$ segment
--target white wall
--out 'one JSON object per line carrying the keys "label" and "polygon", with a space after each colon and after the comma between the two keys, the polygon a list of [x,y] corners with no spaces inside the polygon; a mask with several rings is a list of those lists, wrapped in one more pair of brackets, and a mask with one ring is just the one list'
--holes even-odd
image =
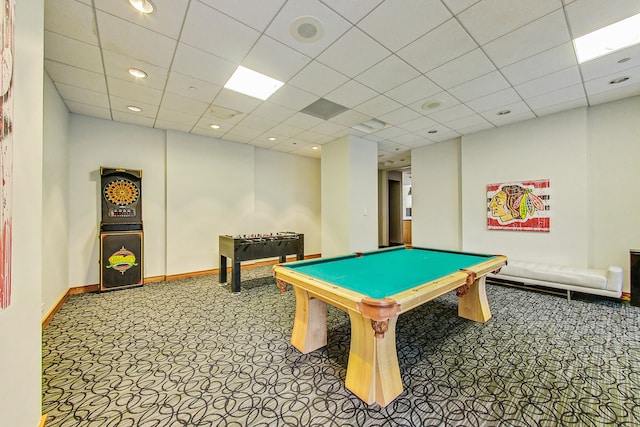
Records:
{"label": "white wall", "polygon": [[640,181],[640,96],[590,108],[588,112],[588,142],[589,152],[588,159],[589,171],[588,176],[589,196],[588,205],[589,219],[593,226],[589,228],[589,264],[596,266],[618,265],[624,268],[626,281],[629,277],[629,249],[640,249],[640,195],[638,188]]}
{"label": "white wall", "polygon": [[0,424],[14,427],[33,427],[38,425],[41,413],[41,299],[43,252],[42,225],[43,217],[43,158],[43,2],[39,0],[20,0],[16,6],[15,21],[13,151],[13,223],[12,288],[11,305],[0,312]]}
{"label": "white wall", "polygon": [[174,131],[158,130],[71,114],[69,149],[69,206],[70,216],[69,247],[69,287],[99,283],[99,259],[100,187],[99,166],[139,169],[143,171],[142,187],[144,238],[144,274],[146,278],[216,269],[219,265],[218,238],[220,234],[245,234],[288,230],[305,233],[305,250],[307,254],[320,253],[320,168],[318,160],[258,148],[248,145]]}
{"label": "white wall", "polygon": [[321,221],[320,162],[316,159],[288,154],[260,148],[255,148],[255,170],[254,174],[255,186],[255,222],[258,232],[291,231],[305,233],[305,253],[310,254],[319,254],[321,250]]}
{"label": "white wall", "polygon": [[[462,250],[504,254],[512,258],[582,267],[588,265],[587,178],[587,147],[586,108],[573,110],[469,135],[462,136],[461,167],[462,187]],[[551,196],[550,232],[523,232],[488,230],[486,223],[486,184],[538,179],[549,179]]]}
{"label": "white wall", "polygon": [[417,149],[413,149],[411,154],[412,162],[412,244],[417,246],[455,250],[461,250],[461,222],[460,145],[460,138],[450,141],[433,144]]}
{"label": "white wall", "polygon": [[49,309],[55,305],[59,299],[66,295],[69,287],[69,277],[68,254],[64,248],[68,248],[69,222],[69,170],[68,153],[69,113],[49,76],[45,74],[44,87],[44,116],[43,133],[44,137],[43,152],[43,237],[43,266],[42,309],[41,316],[45,317]]}
{"label": "white wall", "polygon": [[[625,271],[623,290],[629,292],[629,249],[640,248],[640,199],[635,188],[640,180],[640,96],[592,107],[573,110],[477,133],[463,136],[460,153],[451,141],[412,150],[413,208],[414,244],[502,254],[512,258],[583,267],[605,268],[609,265],[620,265]],[[550,233],[486,230],[486,184],[534,179],[550,179]],[[459,228],[452,219],[458,215],[462,218]],[[460,200],[458,205],[455,195],[458,185]],[[456,247],[456,236],[460,236],[460,246]]]}
{"label": "white wall", "polygon": [[165,131],[71,114],[69,144],[69,221],[70,225],[69,238],[69,287],[99,284],[99,226],[101,218],[101,208],[99,196],[101,192],[101,181],[99,171],[100,166],[142,170],[143,223],[144,229],[144,277],[160,276],[165,274]]}

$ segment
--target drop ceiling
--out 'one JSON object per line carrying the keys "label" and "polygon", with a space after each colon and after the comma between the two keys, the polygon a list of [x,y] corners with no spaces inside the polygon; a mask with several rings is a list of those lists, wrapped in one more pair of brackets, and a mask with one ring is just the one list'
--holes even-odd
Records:
{"label": "drop ceiling", "polygon": [[[310,157],[320,157],[321,145],[346,135],[355,135],[378,144],[380,169],[410,165],[410,150],[459,136],[579,107],[591,106],[640,94],[640,44],[579,65],[570,40],[640,12],[640,2],[625,0],[275,0],[153,0],[156,12],[145,16],[131,7],[128,0],[45,0],[45,68],[70,112],[153,128],[177,130]],[[265,102],[222,88],[239,64],[282,81],[286,84]],[[321,99],[346,107],[343,112],[326,119],[300,111]],[[321,22],[320,33],[307,42],[291,25],[298,22]],[[366,132],[352,128],[374,119],[386,125]],[[127,73],[129,68],[140,68],[149,76],[139,81]],[[134,114],[127,107],[136,105],[143,110]],[[609,83],[620,77],[629,77],[620,84]]]}

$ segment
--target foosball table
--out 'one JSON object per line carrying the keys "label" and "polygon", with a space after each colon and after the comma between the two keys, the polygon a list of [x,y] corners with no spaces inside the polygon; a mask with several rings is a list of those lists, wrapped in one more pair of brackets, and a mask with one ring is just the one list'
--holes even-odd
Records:
{"label": "foosball table", "polygon": [[219,253],[220,257],[219,274],[219,281],[221,286],[227,284],[227,257],[232,260],[231,288],[234,294],[239,294],[241,278],[240,274],[242,261],[279,257],[281,263],[286,262],[286,255],[296,255],[297,260],[304,260],[304,234],[292,232],[279,232],[275,233],[267,233],[243,235],[219,235]]}

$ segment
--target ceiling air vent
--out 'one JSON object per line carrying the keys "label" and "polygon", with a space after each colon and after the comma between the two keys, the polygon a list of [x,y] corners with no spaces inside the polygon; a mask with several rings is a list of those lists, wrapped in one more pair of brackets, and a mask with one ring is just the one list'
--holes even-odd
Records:
{"label": "ceiling air vent", "polygon": [[354,129],[366,133],[370,133],[375,132],[391,126],[386,123],[376,119],[372,119],[357,125],[351,127]]}
{"label": "ceiling air vent", "polygon": [[348,108],[323,98],[321,98],[316,101],[300,111],[321,119],[327,120],[341,113]]}

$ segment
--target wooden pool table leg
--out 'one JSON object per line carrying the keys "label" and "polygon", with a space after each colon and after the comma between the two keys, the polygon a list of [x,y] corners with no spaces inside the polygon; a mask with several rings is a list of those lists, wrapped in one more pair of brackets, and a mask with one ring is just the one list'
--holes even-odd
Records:
{"label": "wooden pool table leg", "polygon": [[349,311],[351,326],[351,342],[345,383],[346,387],[367,404],[377,403],[381,406],[386,406],[400,394],[403,389],[397,356],[395,331],[397,316],[388,320],[388,329],[383,338],[375,338],[370,318],[365,318],[357,311]]}
{"label": "wooden pool table leg", "polygon": [[486,283],[485,285],[486,276],[483,276],[472,283],[465,295],[459,297],[458,304],[458,315],[461,317],[478,322],[484,323],[490,319],[492,315],[490,310],[486,293]]}
{"label": "wooden pool table leg", "polygon": [[296,299],[296,311],[291,340],[291,344],[304,354],[308,353],[324,346],[327,344],[327,329],[326,325],[327,313],[326,303],[318,299],[309,297],[308,292],[297,287],[293,287]]}

